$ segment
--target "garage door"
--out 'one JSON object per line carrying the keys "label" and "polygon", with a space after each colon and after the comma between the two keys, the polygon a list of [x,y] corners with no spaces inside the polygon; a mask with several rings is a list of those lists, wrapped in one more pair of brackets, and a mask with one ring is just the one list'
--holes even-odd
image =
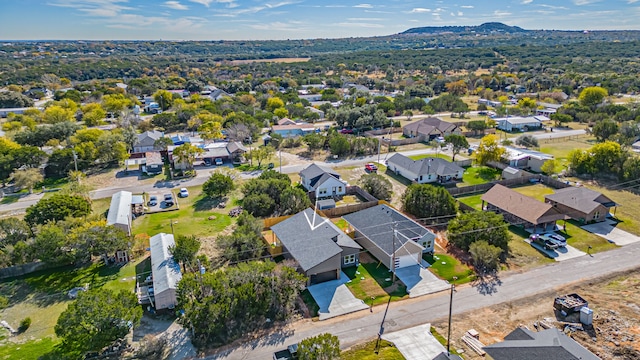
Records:
{"label": "garage door", "polygon": [[411,255],[404,255],[402,256],[397,256],[395,260],[396,264],[396,268],[401,268],[409,266],[417,265],[418,263],[415,257]]}
{"label": "garage door", "polygon": [[339,273],[335,270],[331,270],[333,271],[329,271],[316,274],[312,274],[310,277],[310,282],[311,284],[315,284],[319,283],[333,280],[337,280],[337,273]]}

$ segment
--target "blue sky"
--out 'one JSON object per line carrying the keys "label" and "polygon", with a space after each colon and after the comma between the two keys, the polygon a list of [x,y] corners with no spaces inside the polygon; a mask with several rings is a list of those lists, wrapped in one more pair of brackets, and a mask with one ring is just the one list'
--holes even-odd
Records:
{"label": "blue sky", "polygon": [[11,40],[34,39],[119,39],[209,40],[300,39],[372,36],[398,33],[412,27],[450,25],[476,25],[490,21],[498,21],[528,29],[568,29],[572,30],[597,29],[639,29],[640,0],[449,0],[445,1],[383,0],[344,1],[336,0],[75,0],[0,0],[0,39]]}

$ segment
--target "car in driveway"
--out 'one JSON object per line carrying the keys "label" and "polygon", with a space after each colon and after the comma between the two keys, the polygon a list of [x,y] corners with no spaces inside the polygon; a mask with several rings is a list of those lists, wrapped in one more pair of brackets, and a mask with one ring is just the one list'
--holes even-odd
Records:
{"label": "car in driveway", "polygon": [[365,171],[370,172],[368,173],[373,173],[377,172],[378,168],[377,167],[374,163],[369,163],[365,164]]}
{"label": "car in driveway", "polygon": [[544,235],[536,234],[532,234],[530,237],[531,242],[540,246],[541,246],[547,250],[554,250],[558,248],[559,246],[556,242],[552,240],[548,237]]}
{"label": "car in driveway", "polygon": [[156,206],[158,203],[158,197],[156,196],[150,196],[148,203],[148,206]]}
{"label": "car in driveway", "polygon": [[170,207],[174,205],[173,195],[170,193],[164,195],[164,202],[167,207]]}
{"label": "car in driveway", "polygon": [[220,166],[223,165],[223,161],[222,158],[215,158],[215,164],[216,166]]}
{"label": "car in driveway", "polygon": [[558,234],[554,233],[547,233],[543,235],[547,237],[551,240],[557,243],[560,247],[564,247],[567,245],[566,238]]}
{"label": "car in driveway", "polygon": [[181,188],[179,194],[180,197],[185,198],[183,197],[188,197],[189,195],[188,189],[186,188]]}

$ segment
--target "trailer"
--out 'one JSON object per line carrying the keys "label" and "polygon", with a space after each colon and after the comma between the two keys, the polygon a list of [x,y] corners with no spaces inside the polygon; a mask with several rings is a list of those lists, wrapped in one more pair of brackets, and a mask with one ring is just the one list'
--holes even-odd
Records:
{"label": "trailer", "polygon": [[583,307],[588,307],[588,302],[578,294],[573,293],[561,296],[555,298],[554,303],[554,309],[569,314],[577,312],[580,312]]}

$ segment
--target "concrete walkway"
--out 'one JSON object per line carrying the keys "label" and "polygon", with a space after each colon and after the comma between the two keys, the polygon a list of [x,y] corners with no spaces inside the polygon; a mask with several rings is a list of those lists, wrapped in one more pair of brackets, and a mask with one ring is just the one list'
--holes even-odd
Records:
{"label": "concrete walkway", "polygon": [[433,359],[446,350],[430,332],[431,325],[429,323],[391,333],[382,335],[382,339],[392,342],[401,353],[406,360],[429,360]]}
{"label": "concrete walkway", "polygon": [[617,222],[608,219],[603,222],[586,225],[582,226],[582,228],[620,246],[628,245],[633,243],[640,242],[640,237],[620,229],[616,228]]}
{"label": "concrete walkway", "polygon": [[307,287],[309,291],[319,307],[319,320],[325,320],[334,317],[362,310],[369,308],[362,300],[356,298],[345,285],[350,280],[345,273],[341,272],[341,277],[337,280],[325,282]]}
{"label": "concrete walkway", "polygon": [[450,285],[444,280],[440,279],[428,270],[429,264],[423,260],[421,265],[415,265],[402,268],[396,270],[396,275],[406,286],[410,298],[421,296],[442,291],[449,289]]}

